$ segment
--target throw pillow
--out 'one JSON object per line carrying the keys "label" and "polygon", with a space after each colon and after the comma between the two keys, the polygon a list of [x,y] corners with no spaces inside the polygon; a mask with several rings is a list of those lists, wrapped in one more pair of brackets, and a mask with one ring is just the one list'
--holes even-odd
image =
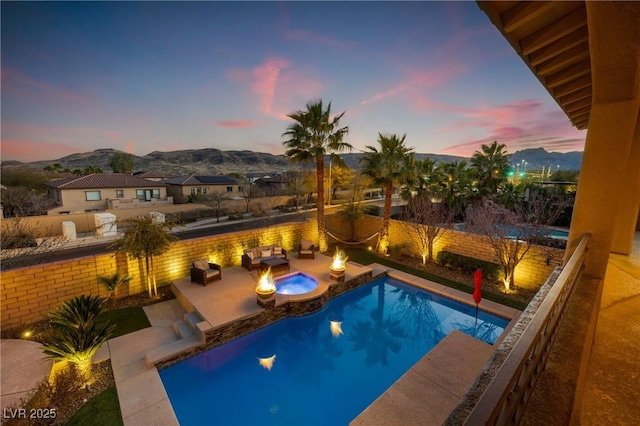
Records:
{"label": "throw pillow", "polygon": [[248,257],[252,260],[254,259],[254,256],[253,251],[249,251],[246,253]]}
{"label": "throw pillow", "polygon": [[301,244],[301,250],[310,250],[312,245],[313,245],[312,241],[308,240],[301,240],[300,246]]}
{"label": "throw pillow", "polygon": [[262,250],[261,253],[261,257],[270,257],[271,255],[271,249],[266,249],[268,250]]}
{"label": "throw pillow", "polygon": [[208,263],[206,259],[202,259],[198,260],[193,263],[194,267],[198,269],[205,270],[209,269],[209,267]]}
{"label": "throw pillow", "polygon": [[273,250],[273,254],[276,255],[281,255],[282,253],[282,247],[280,247],[274,246]]}

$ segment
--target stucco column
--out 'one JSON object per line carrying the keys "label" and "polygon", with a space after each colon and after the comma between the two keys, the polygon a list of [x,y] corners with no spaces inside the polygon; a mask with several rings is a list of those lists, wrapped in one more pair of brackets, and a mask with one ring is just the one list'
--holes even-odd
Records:
{"label": "stucco column", "polygon": [[636,125],[635,133],[633,139],[631,151],[622,184],[622,196],[619,201],[618,207],[616,210],[616,221],[611,246],[611,252],[627,255],[631,253],[634,239],[634,234],[637,224],[640,205],[640,117],[639,115]]}
{"label": "stucco column", "polygon": [[593,97],[588,130],[569,238],[567,257],[577,244],[582,234],[589,232],[593,235],[585,263],[585,274],[604,279],[616,222],[620,222],[619,229],[620,235],[633,232],[625,224],[638,210],[630,211],[637,197],[637,185],[635,196],[628,193],[630,182],[625,182],[636,175],[628,168],[637,168],[637,164],[631,163],[633,145],[640,107],[640,28],[637,24],[640,20],[638,9],[632,2],[586,2],[593,89]]}

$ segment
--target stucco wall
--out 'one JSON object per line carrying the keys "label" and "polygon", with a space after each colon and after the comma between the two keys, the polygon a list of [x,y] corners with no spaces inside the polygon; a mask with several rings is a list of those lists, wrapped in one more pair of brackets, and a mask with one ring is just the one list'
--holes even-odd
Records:
{"label": "stucco wall", "polygon": [[[86,210],[96,210],[103,211],[107,209],[107,200],[112,199],[129,200],[137,198],[136,192],[137,188],[102,188],[94,190],[101,192],[101,199],[93,201],[86,200],[86,192],[91,190],[81,189],[74,189],[54,190],[59,192],[62,206],[47,211],[49,215],[57,215],[61,211],[75,213],[83,212]],[[155,188],[138,188],[139,189],[147,189],[154,190],[156,189],[160,191],[160,199],[166,199],[167,194],[165,186],[160,186]],[[123,191],[123,197],[119,199],[116,195],[116,189]]]}
{"label": "stucco wall", "polygon": [[[0,276],[1,286],[0,306],[3,330],[41,320],[53,309],[72,296],[84,294],[97,294],[103,296],[108,295],[98,281],[98,276],[110,276],[118,270],[134,277],[118,293],[118,297],[147,291],[144,279],[144,260],[132,260],[116,254],[103,254],[2,272]],[[241,264],[242,250],[256,243],[261,245],[280,244],[287,250],[294,250],[302,238],[312,239],[317,245],[317,224],[315,220],[304,222],[296,222],[279,225],[259,230],[241,231],[221,235],[174,242],[167,253],[155,258],[157,285],[166,284],[176,279],[188,276],[192,261],[201,258],[226,266]]]}

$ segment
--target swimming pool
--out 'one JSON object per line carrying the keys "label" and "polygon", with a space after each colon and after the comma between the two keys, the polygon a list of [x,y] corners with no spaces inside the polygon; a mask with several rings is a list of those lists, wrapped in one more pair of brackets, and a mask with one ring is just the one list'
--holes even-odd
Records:
{"label": "swimming pool", "polygon": [[508,324],[508,320],[480,311],[475,322],[475,306],[465,305],[418,289],[390,278],[385,277],[331,300],[322,311],[304,317],[288,318],[159,372],[180,425],[220,424],[228,425],[346,425],[370,404],[451,331],[457,329],[492,344]]}

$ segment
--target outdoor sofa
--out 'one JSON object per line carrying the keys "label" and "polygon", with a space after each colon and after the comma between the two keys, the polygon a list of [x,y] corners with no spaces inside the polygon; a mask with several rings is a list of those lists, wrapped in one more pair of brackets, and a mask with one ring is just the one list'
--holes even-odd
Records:
{"label": "outdoor sofa", "polygon": [[261,261],[270,258],[276,258],[287,259],[287,251],[279,245],[271,245],[269,246],[264,246],[245,250],[242,256],[242,266],[249,271],[260,268]]}

